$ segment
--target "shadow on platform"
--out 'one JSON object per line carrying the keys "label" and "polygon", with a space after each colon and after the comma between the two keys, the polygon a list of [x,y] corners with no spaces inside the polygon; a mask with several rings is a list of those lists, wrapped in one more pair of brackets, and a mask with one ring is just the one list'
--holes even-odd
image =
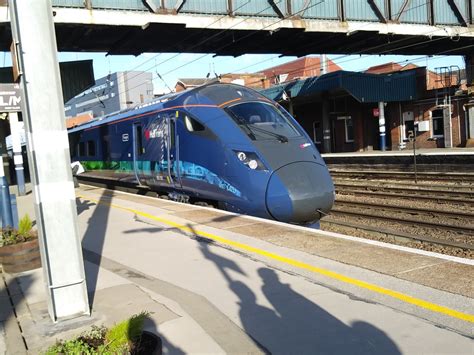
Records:
{"label": "shadow on platform", "polygon": [[240,318],[245,331],[261,344],[264,344],[278,353],[365,354],[401,354],[400,349],[384,332],[371,324],[363,321],[357,321],[349,325],[345,324],[316,304],[295,291],[287,284],[282,283],[274,270],[269,268],[259,268],[258,273],[262,283],[262,292],[273,308],[266,307],[257,303],[256,295],[246,284],[240,281],[233,280],[229,271],[246,276],[239,266],[233,261],[213,253],[210,248],[211,243],[201,243],[199,245],[204,256],[209,260],[213,262],[227,281],[229,287],[238,298]]}

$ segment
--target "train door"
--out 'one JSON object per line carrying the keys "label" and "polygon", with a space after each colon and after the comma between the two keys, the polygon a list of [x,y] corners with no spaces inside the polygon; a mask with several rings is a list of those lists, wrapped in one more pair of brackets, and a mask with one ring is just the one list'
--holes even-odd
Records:
{"label": "train door", "polygon": [[133,167],[135,176],[139,184],[143,178],[143,163],[139,158],[144,154],[143,135],[143,127],[141,122],[137,122],[133,124],[132,139],[133,137],[133,149],[132,153],[133,157]]}
{"label": "train door", "polygon": [[170,182],[174,186],[178,188],[182,188],[181,178],[179,152],[179,136],[177,132],[176,125],[176,121],[178,118],[178,110],[176,116],[170,115],[166,117],[168,130],[167,141],[167,158],[168,162],[167,167],[168,171],[168,175]]}

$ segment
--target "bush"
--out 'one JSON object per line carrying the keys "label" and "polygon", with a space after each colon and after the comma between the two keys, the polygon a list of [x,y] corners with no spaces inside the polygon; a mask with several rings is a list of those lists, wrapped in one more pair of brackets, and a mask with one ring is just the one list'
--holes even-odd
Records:
{"label": "bush", "polygon": [[131,318],[116,325],[107,332],[105,336],[106,339],[107,349],[108,350],[112,351],[112,353],[120,353],[131,349],[133,344],[138,341],[142,332],[145,319],[150,314],[147,312],[140,312],[142,313],[132,316]]}
{"label": "bush", "polygon": [[32,229],[32,222],[28,214],[24,214],[26,215],[19,221],[18,232],[18,234],[25,237],[26,238],[30,237]]}
{"label": "bush", "polygon": [[3,246],[12,245],[25,242],[33,239],[37,236],[32,230],[32,222],[27,213],[19,222],[19,227],[16,229],[10,227],[1,229],[0,247]]}
{"label": "bush", "polygon": [[133,353],[134,348],[138,346],[143,329],[144,322],[150,313],[142,312],[129,318],[129,319],[118,324],[109,329],[103,326],[92,326],[91,330],[81,333],[81,335],[71,340],[65,341],[60,341],[46,350],[45,355],[66,354],[84,354],[88,355],[93,354],[128,354]]}

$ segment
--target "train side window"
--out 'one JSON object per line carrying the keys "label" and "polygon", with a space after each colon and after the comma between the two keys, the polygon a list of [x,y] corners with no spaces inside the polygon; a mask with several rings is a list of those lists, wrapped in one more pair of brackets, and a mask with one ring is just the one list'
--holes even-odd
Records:
{"label": "train side window", "polygon": [[94,156],[96,155],[95,142],[91,140],[90,139],[87,143],[87,155],[90,156]]}
{"label": "train side window", "polygon": [[203,131],[205,130],[205,127],[199,122],[191,117],[190,118],[187,114],[184,118],[185,125],[186,129],[190,132],[194,132]]}
{"label": "train side window", "polygon": [[83,142],[79,142],[78,147],[78,156],[85,156],[85,143]]}

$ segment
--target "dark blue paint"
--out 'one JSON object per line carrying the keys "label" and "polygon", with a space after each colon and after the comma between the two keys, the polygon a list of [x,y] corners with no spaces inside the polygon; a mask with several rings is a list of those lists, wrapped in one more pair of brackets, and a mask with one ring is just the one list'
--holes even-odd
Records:
{"label": "dark blue paint", "polygon": [[[316,148],[306,133],[289,114],[285,113],[298,132],[297,137],[289,137],[287,142],[283,143],[274,137],[255,141],[219,106],[231,100],[236,104],[248,101],[269,101],[260,94],[250,89],[230,84],[213,84],[170,96],[167,101],[156,103],[103,118],[70,130],[69,135],[72,148],[79,142],[96,141],[96,156],[78,156],[75,150],[72,155],[72,160],[91,161],[121,161],[124,168],[134,166],[141,183],[146,184],[155,189],[167,192],[175,191],[197,199],[218,201],[220,206],[228,210],[287,222],[304,223],[318,220],[320,216],[319,210],[329,212],[333,202],[334,188],[327,169]],[[276,171],[295,162],[306,162],[321,168],[315,169],[300,168],[308,165],[296,164],[291,171],[297,182],[301,173],[307,184],[291,184],[292,178],[286,171],[284,178]],[[261,170],[253,170],[239,160],[236,153],[240,151],[253,153],[265,168]],[[137,124],[142,127],[142,146],[137,148],[137,162],[133,164],[134,140],[134,128]],[[190,131],[186,128],[185,116],[189,116],[205,127],[204,131]],[[301,212],[301,206],[309,206],[308,211]],[[168,137],[174,132],[174,143]],[[320,204],[318,196],[324,196]]]}

